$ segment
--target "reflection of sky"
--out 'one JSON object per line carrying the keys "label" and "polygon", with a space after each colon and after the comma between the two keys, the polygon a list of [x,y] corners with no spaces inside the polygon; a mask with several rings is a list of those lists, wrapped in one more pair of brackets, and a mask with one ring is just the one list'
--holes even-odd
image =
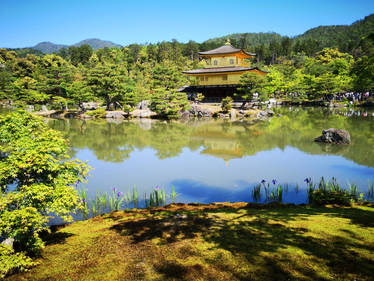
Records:
{"label": "reflection of sky", "polygon": [[[144,192],[149,193],[155,185],[160,185],[170,191],[173,184],[176,188],[179,202],[186,202],[243,201],[251,201],[251,188],[263,179],[270,181],[274,179],[283,184],[289,183],[289,192],[284,197],[285,202],[301,203],[305,201],[305,190],[306,186],[303,181],[306,177],[310,177],[316,181],[323,177],[327,178],[336,177],[340,183],[346,185],[347,181],[352,181],[360,186],[361,191],[366,191],[368,178],[374,180],[374,169],[359,165],[340,156],[324,155],[310,155],[292,147],[287,146],[284,150],[278,148],[268,151],[259,152],[255,155],[232,160],[228,162],[216,157],[200,153],[202,149],[192,151],[185,147],[179,156],[160,160],[156,155],[156,151],[149,148],[134,151],[130,154],[130,158],[121,163],[114,163],[97,160],[94,154],[88,149],[79,150],[76,157],[82,160],[88,160],[88,164],[94,167],[86,185],[89,189],[88,193],[92,196],[98,189],[110,192],[113,187],[127,191],[136,186],[142,199]],[[296,182],[300,187],[300,191],[297,197],[294,191]]]}

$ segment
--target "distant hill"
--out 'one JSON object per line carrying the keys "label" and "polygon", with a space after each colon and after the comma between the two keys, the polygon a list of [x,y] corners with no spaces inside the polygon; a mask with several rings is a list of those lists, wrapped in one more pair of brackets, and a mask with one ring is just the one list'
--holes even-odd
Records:
{"label": "distant hill", "polygon": [[56,44],[55,44],[51,42],[42,42],[32,47],[31,48],[39,51],[45,54],[50,54],[56,52],[57,52],[61,49],[65,47],[68,47],[68,45]]}
{"label": "distant hill", "polygon": [[106,47],[110,48],[117,47],[121,47],[121,45],[113,43],[114,42],[102,40],[93,38],[94,39],[87,39],[79,42],[73,45],[74,46],[78,47],[85,44],[90,46],[95,50]]}
{"label": "distant hill", "polygon": [[[72,46],[78,47],[82,45],[86,44],[90,46],[95,50],[106,47],[112,48],[113,47],[121,47],[121,45],[113,43],[114,42],[97,39],[86,39],[75,44],[71,45]],[[68,48],[69,46],[69,45],[56,44],[49,42],[42,42],[32,47],[31,48],[39,51],[45,54],[50,54],[58,51],[63,48]]]}

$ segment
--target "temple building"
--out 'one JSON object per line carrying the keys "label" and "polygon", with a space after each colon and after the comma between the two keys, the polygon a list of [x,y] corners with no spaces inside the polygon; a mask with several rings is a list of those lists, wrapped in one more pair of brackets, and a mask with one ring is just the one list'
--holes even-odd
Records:
{"label": "temple building", "polygon": [[260,70],[256,67],[250,67],[249,58],[253,58],[256,54],[247,52],[241,49],[234,48],[228,39],[225,45],[209,51],[199,52],[200,57],[205,61],[207,67],[200,69],[196,69],[182,72],[194,79],[191,85],[182,89],[183,92],[192,93],[202,93],[205,97],[205,101],[218,101],[224,97],[231,96],[235,93],[240,82],[240,76],[247,72],[254,72],[265,76],[268,72]]}

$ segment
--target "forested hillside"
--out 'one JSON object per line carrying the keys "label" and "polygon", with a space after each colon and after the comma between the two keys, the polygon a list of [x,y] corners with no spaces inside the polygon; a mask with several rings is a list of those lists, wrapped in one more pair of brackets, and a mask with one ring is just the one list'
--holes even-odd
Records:
{"label": "forested hillside", "polygon": [[309,40],[317,40],[322,48],[326,47],[333,48],[338,48],[343,51],[349,52],[357,47],[362,37],[367,36],[370,32],[374,32],[374,14],[373,14],[366,17],[362,20],[357,21],[350,25],[320,26],[309,30],[304,33],[296,38],[298,41]]}

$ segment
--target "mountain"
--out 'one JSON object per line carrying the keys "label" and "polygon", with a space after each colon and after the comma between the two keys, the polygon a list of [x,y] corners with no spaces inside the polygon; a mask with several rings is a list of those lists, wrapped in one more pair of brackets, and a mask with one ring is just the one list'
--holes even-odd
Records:
{"label": "mountain", "polygon": [[[81,41],[71,46],[73,46],[78,47],[85,44],[86,44],[90,46],[95,50],[106,47],[112,48],[115,47],[121,47],[121,45],[113,43],[114,42],[97,39],[88,39]],[[32,47],[31,48],[39,51],[45,54],[50,54],[58,51],[63,48],[68,48],[69,46],[69,45],[56,44],[49,42],[42,42]]]}
{"label": "mountain", "polygon": [[78,47],[82,45],[86,44],[90,46],[95,50],[106,47],[110,48],[117,47],[121,47],[121,45],[113,43],[113,42],[93,38],[91,39],[87,39],[79,42],[73,45],[74,46]]}
{"label": "mountain", "polygon": [[311,29],[300,35],[295,38],[297,40],[314,40],[318,41],[321,47],[328,47],[333,48],[337,47],[340,49],[347,51],[357,46],[362,38],[374,32],[374,14],[371,14],[363,19],[355,22],[350,25],[343,25],[321,26]]}
{"label": "mountain", "polygon": [[61,49],[65,47],[69,47],[67,45],[57,44],[56,44],[49,42],[42,42],[32,47],[31,48],[39,51],[43,53],[48,54],[52,53],[57,52]]}

